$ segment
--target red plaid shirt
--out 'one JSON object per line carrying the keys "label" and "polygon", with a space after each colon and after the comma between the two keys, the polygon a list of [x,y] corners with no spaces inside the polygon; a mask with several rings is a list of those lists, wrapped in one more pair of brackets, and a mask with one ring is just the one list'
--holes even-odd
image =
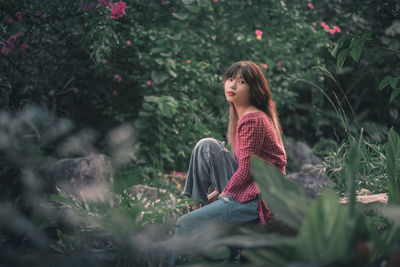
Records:
{"label": "red plaid shirt", "polygon": [[264,112],[256,112],[243,115],[239,121],[236,129],[235,142],[235,156],[238,163],[238,168],[224,189],[225,194],[232,196],[238,202],[243,203],[259,197],[259,203],[257,208],[261,223],[265,225],[270,218],[271,214],[267,205],[259,196],[259,191],[251,175],[251,156],[256,155],[268,163],[278,168],[285,175],[286,155],[285,157],[284,149],[280,144],[271,122],[268,117]]}

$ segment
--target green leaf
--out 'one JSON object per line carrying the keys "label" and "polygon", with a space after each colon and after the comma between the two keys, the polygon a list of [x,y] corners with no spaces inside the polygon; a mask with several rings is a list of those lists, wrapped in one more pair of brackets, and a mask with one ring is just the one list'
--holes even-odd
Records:
{"label": "green leaf", "polygon": [[176,14],[178,13],[172,13],[172,16],[180,20],[184,20],[188,18],[189,14],[187,13],[182,13]]}
{"label": "green leaf", "polygon": [[347,48],[345,49],[343,49],[339,54],[337,58],[337,66],[339,71],[341,71],[342,68],[349,51],[349,49]]}
{"label": "green leaf", "polygon": [[177,78],[177,76],[176,72],[172,71],[173,70],[169,70],[169,73],[172,77]]}
{"label": "green leaf", "polygon": [[393,78],[390,83],[390,86],[394,89],[396,89],[398,82],[400,77],[395,77],[397,78]]}
{"label": "green leaf", "polygon": [[[400,157],[400,137],[392,127],[389,132],[388,142],[385,145],[385,151],[386,161],[388,180],[388,203],[395,203],[400,204],[400,177],[398,177],[398,161]],[[400,87],[399,90],[400,92]]]}
{"label": "green leaf", "polygon": [[341,47],[342,47],[344,43],[349,37],[347,34],[345,34],[341,36],[338,40],[335,47],[331,52],[332,57],[336,58],[337,53]]}
{"label": "green leaf", "polygon": [[168,79],[168,75],[164,72],[160,71],[152,71],[151,73],[151,77],[153,81],[155,84],[159,84],[163,82]]}
{"label": "green leaf", "polygon": [[394,102],[393,101],[400,93],[400,87],[395,89],[394,89],[391,94],[390,98],[390,102]]}
{"label": "green leaf", "polygon": [[174,60],[171,58],[167,58],[167,61],[170,67],[172,67],[174,70],[176,67],[176,65],[175,60]]}
{"label": "green leaf", "polygon": [[368,30],[368,31],[364,33],[362,37],[370,41],[372,40],[372,34],[371,30]]}
{"label": "green leaf", "polygon": [[381,90],[385,87],[391,82],[392,78],[392,76],[388,75],[386,76],[385,76],[383,80],[379,83],[378,89]]}
{"label": "green leaf", "polygon": [[350,44],[350,54],[355,61],[358,62],[361,55],[365,40],[358,38],[353,40],[352,40]]}
{"label": "green leaf", "polygon": [[303,220],[309,209],[309,205],[313,199],[304,191],[304,189],[293,181],[283,175],[279,170],[258,158],[253,156],[251,166],[252,174],[260,189],[261,196],[266,202],[274,215],[280,220],[297,231],[301,226]]}
{"label": "green leaf", "polygon": [[330,265],[329,263],[339,262],[347,260],[352,253],[350,246],[356,227],[356,218],[351,220],[345,206],[339,203],[338,199],[334,192],[326,191],[316,199],[309,209],[310,211],[302,226],[298,236],[297,255],[301,256],[300,260],[311,263],[326,263],[326,265]]}
{"label": "green leaf", "polygon": [[349,209],[351,215],[354,211],[356,198],[356,190],[355,186],[357,177],[359,175],[360,161],[360,156],[361,152],[358,144],[354,144],[350,149],[350,151],[347,157],[346,157],[344,166],[345,168],[345,177],[348,183],[349,203]]}
{"label": "green leaf", "polygon": [[165,52],[166,50],[166,48],[164,47],[154,47],[156,48],[152,48],[150,51],[150,55],[155,54],[153,53],[158,53]]}

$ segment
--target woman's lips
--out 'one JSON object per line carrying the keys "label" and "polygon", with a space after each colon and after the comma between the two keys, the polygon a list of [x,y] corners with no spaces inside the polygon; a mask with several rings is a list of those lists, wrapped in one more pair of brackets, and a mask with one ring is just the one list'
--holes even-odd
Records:
{"label": "woman's lips", "polygon": [[230,96],[234,96],[235,94],[236,93],[230,92],[226,93]]}

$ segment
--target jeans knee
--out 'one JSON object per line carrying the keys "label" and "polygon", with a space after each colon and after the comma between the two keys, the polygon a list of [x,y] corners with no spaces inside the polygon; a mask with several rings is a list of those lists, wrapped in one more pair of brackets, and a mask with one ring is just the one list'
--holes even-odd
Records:
{"label": "jeans knee", "polygon": [[191,215],[190,213],[182,216],[177,220],[176,224],[177,230],[176,232],[178,235],[188,231],[192,228],[191,225],[193,223],[189,222],[191,221],[190,215]]}
{"label": "jeans knee", "polygon": [[195,149],[199,149],[201,150],[205,148],[208,150],[219,149],[222,147],[219,141],[213,138],[204,138],[197,142]]}

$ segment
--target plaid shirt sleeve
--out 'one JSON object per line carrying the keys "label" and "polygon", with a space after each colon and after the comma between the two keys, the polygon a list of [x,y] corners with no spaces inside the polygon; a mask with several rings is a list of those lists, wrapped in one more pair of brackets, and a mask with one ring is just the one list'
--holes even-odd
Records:
{"label": "plaid shirt sleeve", "polygon": [[258,118],[253,118],[251,117],[241,122],[238,126],[235,144],[235,153],[238,164],[238,168],[227,184],[224,190],[227,194],[235,196],[240,203],[242,200],[240,196],[245,189],[247,195],[255,195],[259,193],[257,188],[255,186],[251,186],[254,182],[251,176],[251,155],[260,155],[262,147],[264,133],[263,128]]}

